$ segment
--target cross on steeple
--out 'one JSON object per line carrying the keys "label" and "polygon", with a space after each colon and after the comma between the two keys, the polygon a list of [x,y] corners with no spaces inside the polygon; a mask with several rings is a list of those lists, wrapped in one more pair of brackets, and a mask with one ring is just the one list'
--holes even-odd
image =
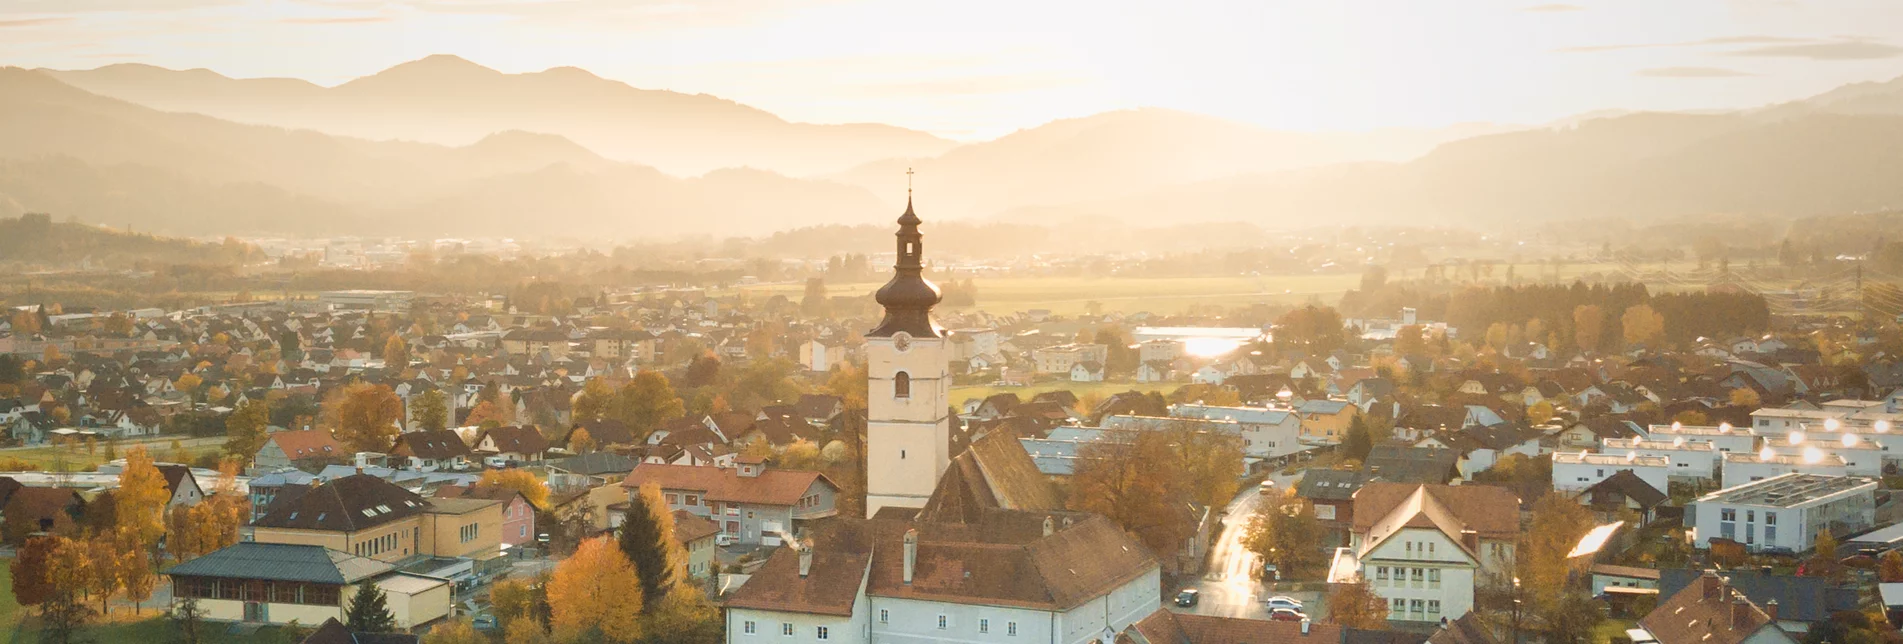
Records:
{"label": "cross on steeple", "polygon": [[914,172],[912,168],[909,166],[906,172],[907,176],[908,201],[911,198],[913,190],[913,178]]}

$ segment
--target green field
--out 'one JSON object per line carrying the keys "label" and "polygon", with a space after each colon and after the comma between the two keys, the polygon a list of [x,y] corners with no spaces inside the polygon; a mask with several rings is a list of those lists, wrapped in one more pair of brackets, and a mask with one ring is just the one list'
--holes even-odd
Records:
{"label": "green field", "polygon": [[[91,471],[107,461],[105,444],[101,443],[90,454],[83,444],[64,446],[45,446],[25,448],[0,449],[0,462],[17,459],[35,465],[40,470],[76,472]],[[155,459],[168,462],[173,459],[170,438],[161,438],[156,440],[130,441],[121,442],[115,446],[118,457],[122,458],[136,445],[145,445]],[[182,446],[194,458],[204,454],[221,452],[221,439],[199,439],[181,439]]]}
{"label": "green field", "polygon": [[[1235,277],[1128,278],[976,277],[977,309],[1001,313],[1043,308],[1064,316],[1086,312],[1090,302],[1099,302],[1105,311],[1179,313],[1195,304],[1217,304],[1229,307],[1258,303],[1301,303],[1314,299],[1333,304],[1344,291],[1357,285],[1360,276],[1351,274]],[[741,291],[765,297],[779,294],[797,300],[805,291],[802,283],[779,283],[740,287]],[[828,293],[834,296],[862,295],[876,290],[882,283],[828,284]]]}

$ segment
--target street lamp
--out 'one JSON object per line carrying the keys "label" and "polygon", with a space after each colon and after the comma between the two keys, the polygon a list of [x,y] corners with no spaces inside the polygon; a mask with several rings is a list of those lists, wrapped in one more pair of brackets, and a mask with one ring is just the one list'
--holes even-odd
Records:
{"label": "street lamp", "polygon": [[1522,613],[1522,591],[1521,580],[1516,576],[1512,578],[1513,588],[1513,607],[1512,638],[1509,644],[1519,644],[1519,634],[1521,625]]}

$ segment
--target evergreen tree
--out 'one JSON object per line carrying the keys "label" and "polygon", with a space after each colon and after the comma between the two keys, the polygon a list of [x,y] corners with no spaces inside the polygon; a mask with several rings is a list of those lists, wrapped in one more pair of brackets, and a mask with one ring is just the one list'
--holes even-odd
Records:
{"label": "evergreen tree", "polygon": [[384,592],[370,581],[365,581],[360,584],[346,612],[346,625],[352,632],[369,633],[381,633],[394,632],[396,628],[395,620],[387,605],[387,599]]}
{"label": "evergreen tree", "polygon": [[639,576],[646,605],[650,609],[669,593],[678,581],[676,547],[673,536],[673,520],[657,486],[651,484],[642,486],[637,494],[633,497],[625,514],[619,537],[619,548],[634,566]]}
{"label": "evergreen tree", "polygon": [[1362,416],[1356,415],[1352,420],[1342,443],[1342,449],[1345,456],[1356,461],[1365,460],[1373,448],[1373,439],[1366,422]]}

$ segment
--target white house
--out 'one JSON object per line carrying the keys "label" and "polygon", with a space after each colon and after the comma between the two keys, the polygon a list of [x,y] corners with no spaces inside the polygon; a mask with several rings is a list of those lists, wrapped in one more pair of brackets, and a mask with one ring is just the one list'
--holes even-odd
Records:
{"label": "white house", "polygon": [[1753,551],[1769,548],[1784,548],[1796,554],[1814,548],[1816,535],[1826,529],[1839,536],[1870,529],[1875,519],[1875,492],[1879,483],[1871,478],[1788,473],[1723,489],[1698,498],[1688,510],[1693,527],[1692,535],[1694,547],[1708,548],[1712,539],[1721,538],[1742,542]]}
{"label": "white house", "polygon": [[1553,454],[1553,487],[1558,492],[1577,493],[1593,486],[1622,470],[1630,470],[1642,480],[1661,491],[1670,490],[1668,481],[1672,468],[1670,459],[1662,456],[1646,456],[1630,453],[1618,454],[1581,452],[1557,452]]}
{"label": "white house", "polygon": [[1715,426],[1697,426],[1674,423],[1670,425],[1651,425],[1645,429],[1645,437],[1652,441],[1665,442],[1676,442],[1681,439],[1688,443],[1705,443],[1713,445],[1718,453],[1729,452],[1752,453],[1757,450],[1758,434],[1750,428],[1736,428],[1726,424]]}
{"label": "white house", "polygon": [[1669,477],[1706,480],[1713,479],[1718,473],[1718,458],[1719,452],[1714,444],[1692,442],[1683,437],[1677,437],[1666,441],[1648,440],[1636,438],[1627,439],[1609,438],[1602,440],[1602,451],[1610,455],[1635,453],[1641,456],[1663,457],[1670,461]]}
{"label": "white house", "polygon": [[1723,455],[1721,476],[1724,484],[1733,486],[1748,482],[1769,479],[1785,474],[1796,473],[1832,476],[1846,476],[1848,472],[1847,464],[1841,456],[1813,451],[1806,454],[1780,454],[1767,449],[1757,454],[1728,453]]}
{"label": "white house", "polygon": [[1175,417],[1233,421],[1240,424],[1245,456],[1256,459],[1267,460],[1281,459],[1312,448],[1300,441],[1302,429],[1300,416],[1292,410],[1255,407],[1237,407],[1185,403],[1173,405],[1169,413]]}
{"label": "white house", "polygon": [[1348,546],[1337,549],[1327,578],[1332,584],[1365,580],[1373,592],[1389,602],[1389,620],[1424,622],[1458,619],[1472,610],[1476,586],[1502,584],[1511,574],[1514,559],[1513,544],[1518,535],[1518,499],[1509,491],[1500,487],[1398,484],[1377,482],[1366,485],[1355,494],[1354,524]]}

